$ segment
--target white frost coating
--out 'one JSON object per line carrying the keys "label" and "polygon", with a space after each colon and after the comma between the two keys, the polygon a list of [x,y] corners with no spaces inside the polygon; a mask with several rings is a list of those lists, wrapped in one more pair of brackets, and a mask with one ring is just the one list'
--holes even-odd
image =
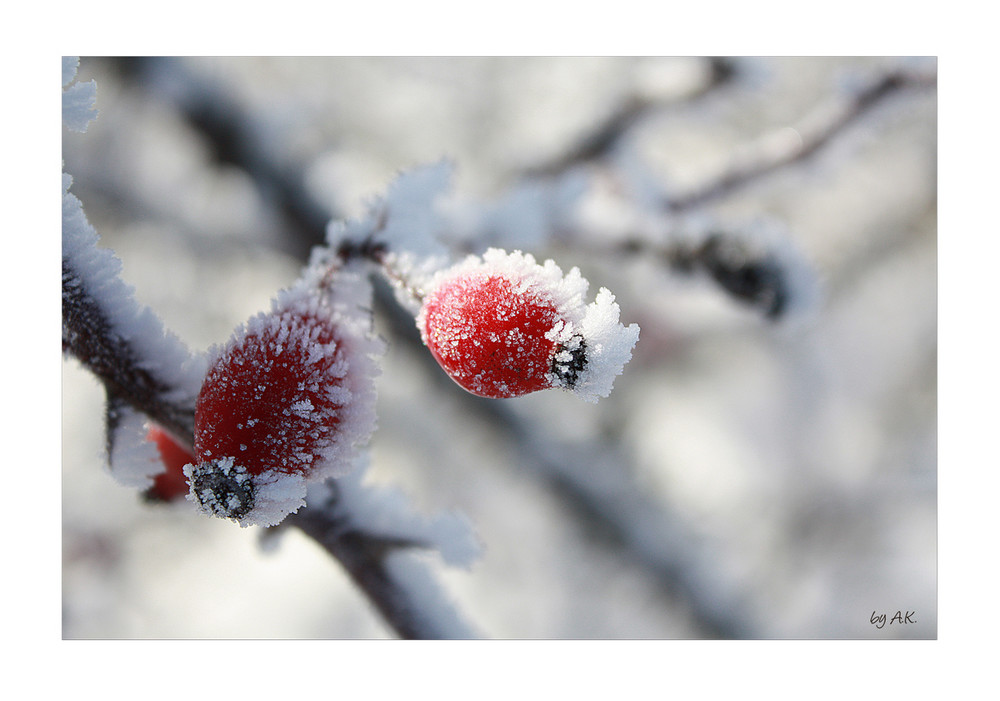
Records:
{"label": "white frost coating", "polygon": [[394,580],[405,584],[406,591],[411,597],[411,610],[420,620],[421,629],[431,631],[439,638],[453,640],[477,639],[481,637],[460,615],[457,609],[444,590],[431,574],[428,563],[417,553],[405,551],[389,552],[385,560],[386,568]]}
{"label": "white frost coating", "polygon": [[378,198],[369,206],[369,213],[363,218],[346,222],[331,222],[327,228],[327,246],[335,251],[342,242],[356,244],[370,238],[386,247],[383,261],[387,268],[396,272],[399,277],[393,281],[399,302],[415,314],[420,304],[414,300],[413,293],[448,260],[448,251],[439,241],[440,235],[452,227],[443,209],[441,200],[450,187],[453,168],[449,162],[441,161],[402,173],[391,183],[384,197]]}
{"label": "white frost coating", "polygon": [[[566,275],[554,261],[548,259],[540,266],[531,254],[490,248],[480,257],[470,256],[454,266],[438,272],[428,283],[428,289],[432,290],[455,279],[469,276],[502,277],[510,281],[517,292],[530,292],[551,301],[559,319],[546,334],[546,338],[566,347],[562,354],[579,348],[581,340],[584,346],[586,362],[572,387],[566,387],[554,373],[548,377],[553,387],[558,386],[573,392],[586,401],[594,403],[610,394],[615,377],[621,374],[639,337],[639,328],[635,323],[625,327],[619,322],[620,308],[609,291],[602,287],[594,302],[587,306],[584,298],[590,285],[582,276],[578,268],[574,266]],[[421,309],[415,321],[426,345],[426,309]]]}
{"label": "white frost coating", "polygon": [[305,504],[307,489],[306,482],[301,475],[280,473],[271,473],[266,476],[258,476],[253,479],[256,490],[255,508],[242,519],[236,519],[241,527],[255,525],[269,527],[280,523],[288,514],[296,511]]}
{"label": "white frost coating", "polygon": [[147,440],[148,426],[145,416],[127,406],[119,407],[119,420],[111,440],[111,454],[107,456],[109,469],[116,481],[127,487],[144,490],[153,486],[153,477],[166,470],[155,443]]}
{"label": "white frost coating", "polygon": [[[481,547],[467,519],[452,512],[429,519],[414,513],[405,496],[399,490],[378,488],[362,484],[364,469],[360,467],[350,475],[336,481],[337,513],[346,515],[345,528],[358,529],[370,535],[421,542],[429,548],[436,548],[448,564],[467,567],[480,555]],[[399,589],[405,592],[412,606],[411,610],[420,617],[420,628],[440,638],[453,639],[468,639],[480,637],[461,616],[438,581],[432,575],[430,564],[421,554],[402,549],[390,552],[385,559],[386,568]],[[324,509],[331,496],[331,484],[311,485],[307,499],[311,508]]]}
{"label": "white frost coating", "polygon": [[62,86],[65,87],[75,79],[79,64],[79,57],[71,56],[64,56],[62,59]]}
{"label": "white frost coating", "polygon": [[[332,276],[328,276],[329,268],[322,264],[322,259],[316,256],[293,287],[279,292],[273,303],[274,309],[298,307],[306,310],[318,307],[331,317],[338,333],[341,361],[336,368],[344,377],[342,384],[329,388],[331,398],[344,405],[338,415],[337,442],[314,466],[316,480],[345,475],[352,471],[360,451],[368,442],[376,426],[376,379],[381,372],[380,359],[385,354],[386,344],[373,332],[371,315],[372,291],[370,279],[360,270],[350,266],[340,267]],[[323,294],[319,298],[316,291],[323,285]]]}
{"label": "white frost coating", "polygon": [[251,475],[230,456],[218,460],[210,469],[232,480],[232,484],[253,493],[253,508],[240,516],[231,516],[239,512],[241,501],[236,489],[229,491],[217,488],[198,489],[199,477],[209,473],[205,466],[189,464],[182,471],[192,487],[187,497],[201,512],[211,516],[228,516],[242,527],[259,526],[268,527],[278,524],[289,514],[304,506],[307,489],[306,481],[299,475],[274,472],[258,475]]}
{"label": "white frost coating", "polygon": [[601,287],[594,302],[588,306],[579,329],[587,345],[586,352],[587,364],[581,373],[574,391],[588,401],[597,402],[599,398],[610,394],[614,380],[621,372],[630,359],[639,335],[639,328],[635,323],[624,328],[619,322],[620,309],[609,290]]}
{"label": "white frost coating", "polygon": [[369,212],[365,217],[345,222],[332,220],[327,228],[327,245],[334,250],[344,241],[356,243],[374,235],[375,240],[386,244],[391,252],[407,252],[417,258],[446,256],[447,252],[437,239],[449,225],[442,211],[441,198],[449,190],[453,168],[449,162],[442,161],[431,165],[416,168],[402,173],[390,184],[384,197],[376,198],[369,206]]}
{"label": "white frost coating", "polygon": [[[415,512],[405,494],[399,490],[362,484],[365,470],[359,469],[336,482],[342,508],[349,512],[352,525],[368,533],[416,541],[437,550],[447,564],[468,568],[481,554],[481,545],[470,522],[463,514],[453,511],[443,512],[430,517]],[[320,506],[329,494],[327,485],[318,485],[310,490],[308,501]]]}
{"label": "white frost coating", "polygon": [[392,250],[408,252],[418,257],[436,256],[444,252],[438,241],[439,234],[447,227],[439,208],[439,200],[450,188],[454,168],[447,160],[433,164],[413,169],[399,175],[389,187],[382,206],[386,219],[379,238],[387,242]]}
{"label": "white frost coating", "polygon": [[70,85],[75,78],[79,62],[78,57],[63,57],[62,62],[63,96],[63,122],[66,127],[77,132],[85,132],[90,122],[98,117],[98,112],[95,107],[96,101],[96,81],[92,80],[88,82]]}
{"label": "white frost coating", "polygon": [[448,200],[447,212],[451,225],[444,233],[456,247],[479,245],[488,245],[508,249],[531,249],[547,245],[554,232],[574,225],[577,210],[586,191],[587,179],[572,171],[558,177],[530,180],[517,184],[495,201],[484,202]]}
{"label": "white frost coating", "polygon": [[165,330],[159,318],[148,307],[140,307],[134,300],[133,289],[120,279],[121,262],[111,251],[98,246],[99,236],[87,219],[80,200],[68,191],[72,181],[71,176],[63,173],[62,257],[74,275],[67,284],[81,286],[97,304],[116,335],[135,348],[138,356],[144,360],[143,368],[168,388],[163,397],[172,402],[193,404],[205,373],[204,359],[192,354],[179,338]]}

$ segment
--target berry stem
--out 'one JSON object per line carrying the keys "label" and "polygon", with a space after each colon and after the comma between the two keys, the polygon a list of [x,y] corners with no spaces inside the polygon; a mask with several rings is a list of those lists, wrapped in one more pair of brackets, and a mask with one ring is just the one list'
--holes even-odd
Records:
{"label": "berry stem", "polygon": [[398,288],[404,289],[418,305],[424,300],[425,292],[414,284],[394,262],[394,255],[387,242],[376,237],[385,230],[388,217],[387,211],[383,208],[373,215],[373,223],[370,229],[361,237],[348,237],[341,239],[335,250],[320,283],[321,288],[326,289],[331,284],[334,274],[343,266],[358,261],[371,263],[385,279]]}

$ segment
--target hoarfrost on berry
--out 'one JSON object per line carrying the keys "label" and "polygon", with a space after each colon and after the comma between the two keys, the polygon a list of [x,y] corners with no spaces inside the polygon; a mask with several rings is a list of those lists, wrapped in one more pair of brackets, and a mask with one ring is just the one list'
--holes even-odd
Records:
{"label": "hoarfrost on berry", "polygon": [[359,450],[375,429],[374,378],[379,370],[375,359],[382,351],[381,342],[372,337],[365,296],[368,283],[355,270],[338,270],[333,280],[326,280],[310,267],[296,285],[277,294],[270,311],[257,314],[238,329],[226,345],[213,349],[210,369],[198,399],[195,420],[195,453],[198,464],[191,468],[192,498],[211,514],[233,518],[243,525],[274,525],[304,504],[307,483],[345,474],[352,469]]}
{"label": "hoarfrost on berry", "polygon": [[514,397],[554,386],[569,390],[592,402],[609,395],[614,380],[629,360],[640,331],[634,323],[626,328],[619,323],[620,310],[612,294],[602,287],[595,302],[587,306],[584,298],[589,285],[575,266],[566,274],[550,259],[539,265],[531,254],[489,248],[481,258],[473,256],[435,276],[416,319],[424,341],[440,364],[457,383],[474,394],[494,398]]}

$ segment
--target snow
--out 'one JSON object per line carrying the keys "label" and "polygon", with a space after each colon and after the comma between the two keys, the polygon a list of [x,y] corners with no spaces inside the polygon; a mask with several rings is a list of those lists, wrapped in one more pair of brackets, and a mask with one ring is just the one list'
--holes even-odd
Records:
{"label": "snow", "polygon": [[421,258],[443,254],[445,250],[439,242],[439,238],[446,229],[446,222],[439,208],[441,200],[451,187],[454,167],[449,161],[443,160],[436,163],[419,167],[403,172],[390,184],[381,208],[384,212],[385,222],[378,238],[389,243],[392,250],[411,254]]}
{"label": "snow", "polygon": [[610,291],[601,287],[593,304],[588,306],[579,331],[587,345],[587,362],[574,389],[581,398],[593,402],[610,394],[614,380],[622,371],[631,358],[633,349],[638,340],[639,328],[636,324],[631,324],[626,328],[619,323],[620,309]]}
{"label": "snow", "polygon": [[[105,329],[115,352],[133,354],[140,368],[149,374],[160,388],[163,400],[182,406],[193,406],[204,372],[203,360],[192,354],[178,338],[165,330],[159,319],[151,310],[135,303],[133,289],[120,280],[121,262],[111,251],[98,246],[98,235],[87,219],[80,200],[68,191],[72,183],[71,175],[63,173],[63,205],[62,248],[64,288],[81,292],[96,305],[96,311],[88,307],[86,312],[96,317],[77,321],[92,330]],[[108,465],[113,476],[124,485],[136,488],[146,488],[152,484],[151,478],[165,469],[152,446],[144,441],[145,431],[142,417],[119,401],[116,411],[122,420],[109,435]],[[121,358],[104,358],[101,362],[114,366]]]}
{"label": "snow", "polygon": [[62,59],[62,84],[64,88],[75,79],[79,65],[79,57],[71,56],[64,56]]}
{"label": "snow", "polygon": [[184,467],[184,473],[192,487],[187,499],[195,504],[206,515],[230,518],[244,528],[254,526],[270,527],[278,524],[289,514],[304,506],[307,491],[306,482],[301,475],[273,471],[260,475],[252,475],[230,455],[221,459],[196,465],[190,464]]}

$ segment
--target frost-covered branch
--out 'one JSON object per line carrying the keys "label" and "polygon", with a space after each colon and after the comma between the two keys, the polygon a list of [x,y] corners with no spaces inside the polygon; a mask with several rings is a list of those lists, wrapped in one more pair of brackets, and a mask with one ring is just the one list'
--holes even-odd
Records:
{"label": "frost-covered branch", "polygon": [[664,198],[663,205],[668,212],[678,213],[696,209],[710,202],[722,199],[736,191],[752,184],[783,168],[805,161],[816,154],[886,101],[910,89],[934,89],[937,83],[936,73],[915,68],[905,67],[889,71],[875,78],[845,98],[833,98],[826,104],[820,105],[798,123],[763,136],[752,144],[721,173],[689,192],[669,195]]}
{"label": "frost-covered branch", "polygon": [[[633,93],[624,98],[606,117],[578,139],[566,152],[546,163],[527,168],[526,176],[554,176],[576,165],[595,161],[608,156],[642,119],[664,104],[662,100],[640,93]],[[693,91],[675,100],[687,104],[730,82],[738,70],[733,60],[726,57],[712,57],[704,60],[706,65],[705,75],[699,86]]]}
{"label": "frost-covered branch", "polygon": [[[120,262],[111,253],[96,246],[97,234],[87,221],[78,198],[64,190],[63,203],[63,246],[62,279],[63,352],[76,358],[103,383],[113,408],[119,409],[124,404],[144,414],[179,437],[192,436],[194,421],[194,400],[200,380],[200,369],[190,353],[178,339],[165,331],[153,312],[134,303],[130,289],[119,279]],[[70,178],[66,175],[64,186],[68,190]],[[108,415],[113,424],[117,410]]]}
{"label": "frost-covered branch", "polygon": [[399,501],[400,495],[370,488],[360,490],[359,479],[349,477],[339,481],[326,483],[309,496],[310,507],[289,516],[286,523],[301,530],[337,559],[397,634],[406,639],[466,639],[479,637],[434,582],[425,562],[421,561],[413,551],[425,548],[438,549],[450,564],[467,565],[478,553],[478,544],[470,539],[467,524],[456,516],[444,515],[430,522],[403,515],[408,510]]}
{"label": "frost-covered branch", "polygon": [[739,227],[714,223],[679,233],[665,242],[657,242],[639,237],[626,239],[619,251],[620,255],[654,258],[681,274],[696,274],[708,277],[736,301],[754,307],[768,319],[776,321],[798,310],[808,309],[816,300],[819,290],[815,274],[808,263],[774,222],[758,221]]}

